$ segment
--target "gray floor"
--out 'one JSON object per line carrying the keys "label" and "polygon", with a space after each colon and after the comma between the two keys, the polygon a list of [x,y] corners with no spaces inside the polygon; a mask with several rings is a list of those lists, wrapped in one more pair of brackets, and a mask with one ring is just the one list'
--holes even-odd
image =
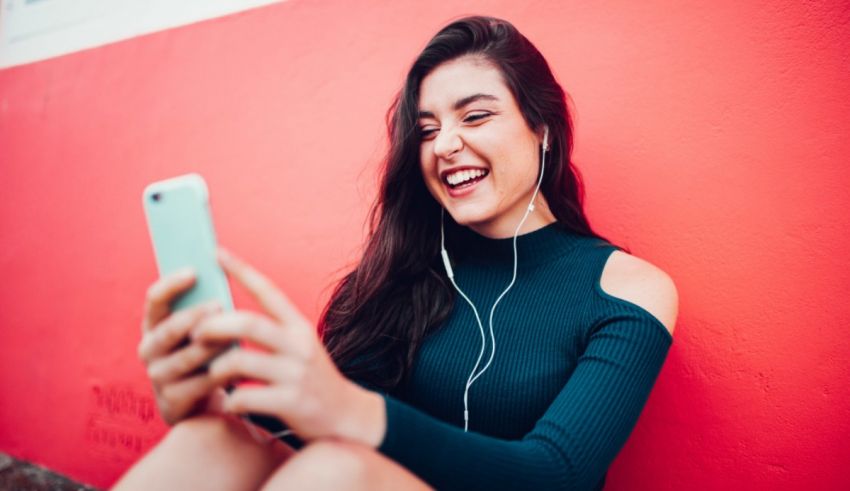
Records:
{"label": "gray floor", "polygon": [[98,491],[94,488],[74,481],[43,467],[19,460],[4,453],[0,452],[0,490],[4,490],[67,491]]}

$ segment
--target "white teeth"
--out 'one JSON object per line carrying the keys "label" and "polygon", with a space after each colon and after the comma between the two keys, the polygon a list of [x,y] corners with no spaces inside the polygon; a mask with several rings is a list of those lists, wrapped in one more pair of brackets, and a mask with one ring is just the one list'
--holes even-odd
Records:
{"label": "white teeth", "polygon": [[469,180],[486,174],[486,171],[482,170],[465,170],[456,172],[447,176],[446,180],[450,185],[455,186]]}

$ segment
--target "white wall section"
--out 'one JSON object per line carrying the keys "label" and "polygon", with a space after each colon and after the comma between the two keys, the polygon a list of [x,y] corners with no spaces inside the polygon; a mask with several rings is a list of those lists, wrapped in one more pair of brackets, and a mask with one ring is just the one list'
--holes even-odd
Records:
{"label": "white wall section", "polygon": [[282,1],[278,0],[6,0],[0,0],[0,68],[28,63],[82,50],[141,35]]}

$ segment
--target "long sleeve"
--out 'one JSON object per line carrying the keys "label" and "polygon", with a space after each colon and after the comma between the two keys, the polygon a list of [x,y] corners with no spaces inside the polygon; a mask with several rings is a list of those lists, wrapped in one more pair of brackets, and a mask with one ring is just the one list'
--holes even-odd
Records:
{"label": "long sleeve", "polygon": [[587,490],[600,485],[610,464],[619,452],[635,425],[672,344],[672,336],[660,322],[640,307],[621,302],[591,329],[586,347],[566,384],[530,432],[519,440],[505,440],[463,430],[429,415],[385,393],[388,432],[377,450],[406,467],[437,489],[484,489]]}

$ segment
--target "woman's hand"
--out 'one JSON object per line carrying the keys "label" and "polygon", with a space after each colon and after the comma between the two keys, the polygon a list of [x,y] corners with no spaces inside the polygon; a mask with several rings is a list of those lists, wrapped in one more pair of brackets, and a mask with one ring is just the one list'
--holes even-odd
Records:
{"label": "woman's hand", "polygon": [[204,317],[221,310],[220,306],[209,304],[195,306],[172,313],[169,306],[175,297],[192,286],[196,278],[189,270],[161,278],[148,287],[142,323],[142,338],[138,348],[138,355],[145,365],[153,387],[160,414],[167,424],[172,425],[200,409],[215,411],[224,395],[223,389],[218,389],[206,373],[196,373],[201,366],[224,349],[227,345],[191,343],[183,345],[191,329]]}
{"label": "woman's hand", "polygon": [[263,382],[263,385],[238,386],[222,403],[223,411],[237,413],[258,413],[277,417],[305,441],[320,438],[341,438],[377,447],[382,440],[386,425],[384,401],[380,395],[365,389],[347,379],[337,368],[321,341],[315,328],[270,280],[242,260],[219,248],[219,262],[227,273],[250,292],[268,316],[250,311],[239,310],[211,315],[202,319],[192,332],[192,339],[199,342],[228,343],[234,340],[247,340],[261,347],[264,351],[239,349],[232,350],[218,358],[210,366],[209,375],[216,384],[224,385],[233,380],[248,379]]}

